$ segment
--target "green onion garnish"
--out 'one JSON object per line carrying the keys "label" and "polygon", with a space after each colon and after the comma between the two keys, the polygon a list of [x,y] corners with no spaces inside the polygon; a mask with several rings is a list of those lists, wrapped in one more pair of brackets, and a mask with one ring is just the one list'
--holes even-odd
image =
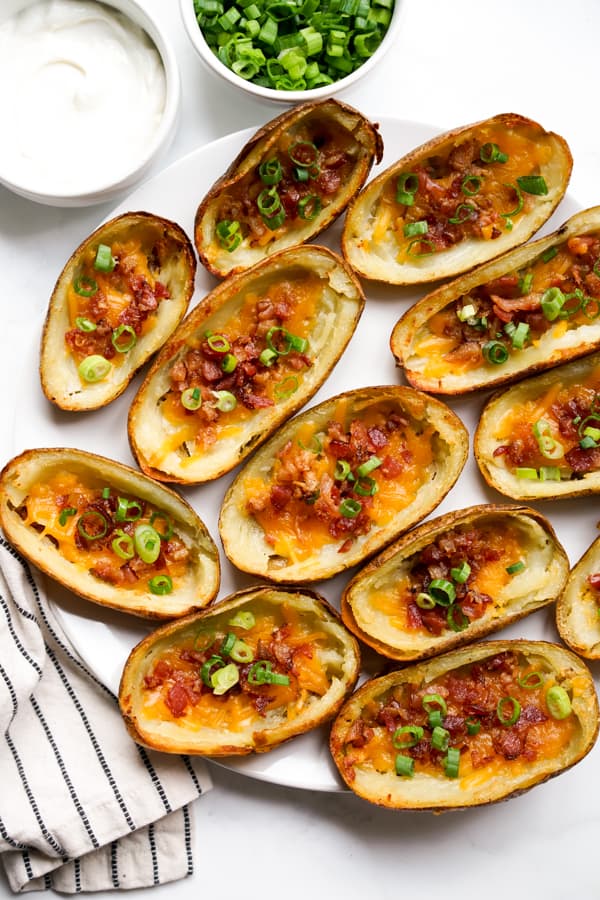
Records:
{"label": "green onion garnish", "polygon": [[125,560],[128,560],[133,558],[135,554],[133,538],[121,529],[117,529],[114,533],[115,536],[111,542],[111,546],[116,555]]}
{"label": "green onion garnish", "polygon": [[226,353],[222,361],[221,366],[224,373],[229,374],[233,372],[237,368],[238,361],[235,355],[230,353]]}
{"label": "green onion garnish", "polygon": [[392,736],[392,741],[394,748],[399,750],[413,747],[423,738],[424,730],[421,726],[413,725],[400,726],[395,730]]}
{"label": "green onion garnish", "polygon": [[521,295],[527,295],[531,290],[533,279],[533,273],[529,273],[519,279],[518,286],[519,291]]}
{"label": "green onion garnish", "polygon": [[506,218],[513,216],[519,213],[523,208],[524,203],[522,195],[520,190],[518,186],[510,183],[504,183],[504,186],[511,189],[511,190],[515,191],[517,198],[517,202],[515,207],[511,210],[505,213],[500,214]]}
{"label": "green onion garnish", "polygon": [[237,404],[237,399],[231,392],[224,390],[220,390],[211,392],[216,399],[214,406],[221,412],[229,412],[236,408]]}
{"label": "green onion garnish", "polygon": [[466,561],[462,561],[460,566],[451,568],[450,574],[454,581],[462,584],[466,582],[471,572],[471,565]]}
{"label": "green onion garnish", "polygon": [[93,278],[83,275],[74,279],[73,285],[75,292],[81,296],[87,297],[91,297],[97,292],[98,288],[97,282]]}
{"label": "green onion garnish", "polygon": [[530,328],[529,324],[525,322],[520,322],[514,330],[512,334],[512,346],[516,349],[523,349],[524,346],[529,336]]}
{"label": "green onion garnish", "polygon": [[537,442],[540,453],[546,458],[555,460],[561,458],[564,454],[564,446],[552,436],[549,422],[539,418],[532,426],[532,430]]}
{"label": "green onion garnish", "polygon": [[299,384],[298,378],[293,375],[288,375],[284,380],[275,384],[273,392],[276,400],[283,400],[287,399],[291,396],[298,390]]}
{"label": "green onion garnish", "polygon": [[465,721],[468,735],[474,735],[478,734],[481,728],[481,724],[478,719],[474,716],[468,716]]}
{"label": "green onion garnish", "polygon": [[183,407],[190,411],[197,411],[202,405],[202,397],[200,389],[197,387],[192,387],[184,390],[181,394],[180,400]]}
{"label": "green onion garnish", "polygon": [[[103,538],[108,532],[108,522],[104,515],[98,511],[94,510],[88,510],[81,515],[77,522],[77,528],[80,535],[85,539],[90,541]],[[91,531],[87,529],[91,527]]]}
{"label": "green onion garnish", "polygon": [[317,195],[308,195],[300,200],[298,204],[298,213],[301,219],[312,220],[321,212],[321,198]]}
{"label": "green onion garnish", "polygon": [[449,748],[444,762],[444,770],[447,777],[454,778],[458,777],[459,773],[460,757],[460,750],[456,748]]}
{"label": "green onion garnish", "polygon": [[68,507],[61,510],[59,517],[59,524],[64,527],[67,523],[68,518],[76,514],[77,513],[77,509],[73,507]]}
{"label": "green onion garnish", "polygon": [[227,353],[231,348],[229,340],[222,334],[209,332],[206,336],[207,343],[211,350],[218,353]]}
{"label": "green onion garnish", "polygon": [[83,359],[78,367],[78,372],[83,381],[90,383],[95,383],[100,381],[106,377],[112,368],[112,364],[103,356],[94,354]]}
{"label": "green onion garnish", "polygon": [[223,695],[232,687],[239,682],[240,675],[238,667],[233,662],[216,669],[212,674],[210,680],[214,695]]}
{"label": "green onion garnish", "polygon": [[515,471],[516,477],[529,480],[538,480],[538,473],[535,468],[527,467],[517,467]]}
{"label": "green onion garnish", "polygon": [[414,204],[414,196],[418,189],[419,183],[419,179],[417,174],[408,172],[402,174],[398,177],[396,191],[396,202],[404,205],[409,206]]}
{"label": "green onion garnish", "polygon": [[505,727],[509,727],[515,724],[519,718],[521,710],[521,706],[518,700],[511,696],[503,696],[498,702],[496,709],[497,718],[501,725]]}
{"label": "green onion garnish", "polygon": [[433,711],[439,711],[442,716],[447,715],[447,705],[445,700],[440,694],[434,693],[426,693],[422,699],[422,707],[430,716]]}
{"label": "green onion garnish", "polygon": [[572,708],[571,701],[566,690],[558,685],[554,685],[548,689],[545,698],[546,705],[550,714],[553,718],[558,720],[566,718],[571,712]]}
{"label": "green onion garnish", "polygon": [[528,690],[532,690],[540,688],[544,684],[544,679],[542,673],[536,670],[537,671],[531,671],[518,678],[518,683],[521,688]]}
{"label": "green onion garnish", "polygon": [[373,455],[368,460],[357,467],[356,474],[360,477],[364,477],[368,475],[380,466],[381,466],[382,462],[377,456]]}
{"label": "green onion garnish", "polygon": [[458,205],[453,216],[448,219],[449,223],[454,224],[463,224],[468,221],[477,217],[477,208],[471,203],[463,203]]}
{"label": "green onion garnish", "polygon": [[225,667],[225,662],[219,655],[212,655],[202,666],[200,672],[202,680],[207,687],[212,687],[211,676],[212,670],[216,667]]}
{"label": "green onion garnish", "polygon": [[509,157],[506,153],[502,152],[496,143],[488,142],[483,145],[480,149],[480,160],[485,163],[490,163],[494,162],[503,163],[507,162]]}
{"label": "green onion garnish", "polygon": [[521,176],[517,178],[517,183],[522,191],[534,195],[544,195],[548,194],[548,188],[544,177],[539,175],[531,175],[529,176]]}
{"label": "green onion garnish", "polygon": [[452,605],[448,608],[447,619],[447,624],[450,629],[455,632],[461,632],[465,630],[469,627],[470,621],[460,606],[456,605]]}
{"label": "green onion garnish", "polygon": [[99,244],[94,264],[94,269],[107,273],[113,271],[116,265],[116,260],[112,255],[111,247],[104,244]]}
{"label": "green onion garnish", "polygon": [[558,251],[557,247],[554,246],[549,248],[542,253],[540,258],[543,262],[547,262],[554,258],[557,255]]}
{"label": "green onion garnish", "polygon": [[264,184],[269,186],[277,184],[281,179],[283,174],[280,162],[276,157],[262,162],[259,167],[259,175]]}
{"label": "green onion garnish", "polygon": [[485,343],[482,347],[482,353],[485,360],[490,364],[499,365],[507,361],[509,356],[509,352],[505,345],[501,342],[496,340],[492,340]]}
{"label": "green onion garnish", "polygon": [[87,333],[95,331],[97,327],[96,323],[85,317],[77,317],[75,320],[75,325],[77,329],[83,332]]}
{"label": "green onion garnish", "polygon": [[521,560],[508,566],[505,570],[508,574],[513,575],[523,571],[525,567],[525,563]]}
{"label": "green onion garnish", "polygon": [[166,595],[172,593],[173,589],[173,583],[171,577],[167,575],[157,575],[150,580],[148,584],[151,593],[158,595]]}
{"label": "green onion garnish", "polygon": [[155,563],[160,554],[161,546],[161,541],[160,536],[156,530],[148,524],[141,524],[136,527],[133,538],[136,551],[139,557],[145,562],[149,564]]}
{"label": "green onion garnish", "polygon": [[242,610],[235,613],[235,614],[228,622],[229,625],[235,627],[239,627],[245,630],[253,628],[256,623],[255,617],[252,612]]}
{"label": "green onion garnish", "polygon": [[379,490],[376,480],[369,476],[363,476],[356,480],[354,487],[354,491],[361,496],[374,496]]}
{"label": "green onion garnish", "polygon": [[414,775],[414,761],[411,757],[400,754],[397,754],[395,758],[395,771],[398,776],[411,777]]}
{"label": "green onion garnish", "polygon": [[406,249],[406,254],[414,258],[419,258],[429,256],[436,252],[436,248],[434,242],[427,238],[418,237],[411,240]]}
{"label": "green onion garnish", "polygon": [[405,237],[414,237],[419,235],[428,234],[428,223],[424,220],[420,221],[411,222],[404,224],[403,232]]}
{"label": "green onion garnish", "polygon": [[272,662],[264,660],[259,660],[251,666],[247,677],[249,684],[270,684],[289,685],[290,681],[289,676],[272,671]]}
{"label": "green onion garnish", "polygon": [[349,498],[343,500],[338,509],[341,516],[347,518],[356,518],[359,514],[362,508],[362,504],[359,501]]}
{"label": "green onion garnish", "polygon": [[461,187],[461,191],[467,196],[474,196],[480,191],[483,181],[483,177],[471,175],[466,177],[462,180]]}
{"label": "green onion garnish", "polygon": [[346,480],[351,473],[351,468],[349,463],[345,460],[340,459],[337,460],[333,476],[335,481],[341,481]]}
{"label": "green onion garnish", "polygon": [[554,321],[559,315],[565,302],[565,296],[559,287],[551,287],[544,292],[541,299],[541,307],[544,315],[548,321]]}
{"label": "green onion garnish", "polygon": [[220,655],[224,656],[228,656],[235,643],[237,639],[236,635],[232,632],[228,632],[225,636],[222,642],[221,646],[219,650]]}
{"label": "green onion garnish", "polygon": [[216,224],[216,233],[221,247],[229,252],[233,252],[240,244],[242,240],[242,235],[240,229],[240,223],[237,221],[223,220]]}
{"label": "green onion garnish", "polygon": [[449,581],[442,578],[436,578],[431,581],[429,585],[429,593],[434,599],[438,605],[447,606],[453,603],[456,598],[456,591],[453,584]]}
{"label": "green onion garnish", "polygon": [[254,658],[254,654],[251,647],[244,641],[240,639],[236,639],[229,653],[230,657],[236,662],[241,663],[247,663],[252,662]]}
{"label": "green onion garnish", "polygon": [[126,498],[118,496],[117,501],[117,505],[115,513],[115,519],[120,522],[132,522],[137,520],[143,515],[143,507],[139,500],[127,500]]}
{"label": "green onion garnish", "polygon": [[137,336],[133,326],[121,324],[113,332],[111,338],[111,342],[116,351],[120,353],[125,353],[132,349],[137,342]]}
{"label": "green onion garnish", "polygon": [[418,606],[423,609],[433,609],[436,604],[435,600],[431,595],[424,592],[419,592],[416,597],[415,601]]}
{"label": "green onion garnish", "polygon": [[448,748],[450,734],[448,730],[440,726],[435,726],[433,729],[431,739],[431,744],[434,749],[441,751],[446,751]]}

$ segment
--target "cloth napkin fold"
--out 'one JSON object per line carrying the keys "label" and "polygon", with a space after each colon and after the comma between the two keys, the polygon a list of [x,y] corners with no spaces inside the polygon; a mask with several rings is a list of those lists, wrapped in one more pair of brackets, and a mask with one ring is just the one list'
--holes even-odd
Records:
{"label": "cloth napkin fold", "polygon": [[192,874],[192,816],[187,804],[212,787],[205,764],[201,759],[153,753],[135,744],[125,730],[115,697],[89,672],[70,647],[44,591],[41,580],[0,533],[0,770],[3,779],[0,795],[0,855],[13,891],[52,889],[66,893],[144,887],[172,881]]}

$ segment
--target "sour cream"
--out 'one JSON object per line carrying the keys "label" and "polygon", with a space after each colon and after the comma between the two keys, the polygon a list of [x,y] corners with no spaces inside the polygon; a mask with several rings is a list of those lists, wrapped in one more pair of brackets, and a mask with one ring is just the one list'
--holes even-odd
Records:
{"label": "sour cream", "polygon": [[127,176],[152,150],[166,104],[166,76],[159,53],[147,34],[128,18],[112,8],[94,0],[39,0],[0,24],[0,84],[4,85],[0,155],[0,176],[10,183],[43,193],[71,195],[100,189]]}

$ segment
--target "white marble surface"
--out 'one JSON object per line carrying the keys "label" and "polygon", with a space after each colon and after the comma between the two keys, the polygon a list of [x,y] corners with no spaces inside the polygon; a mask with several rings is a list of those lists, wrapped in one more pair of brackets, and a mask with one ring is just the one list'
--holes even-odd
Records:
{"label": "white marble surface", "polygon": [[[154,897],[176,894],[181,899],[203,896],[260,900],[277,892],[289,900],[333,894],[353,900],[366,895],[391,900],[403,895],[419,900],[441,894],[448,900],[484,896],[489,900],[528,896],[554,900],[598,897],[596,846],[600,830],[600,744],[577,768],[507,804],[439,817],[380,810],[348,794],[317,793],[270,785],[212,766],[215,789],[197,804],[196,874],[185,881],[151,891]],[[575,160],[570,192],[581,206],[600,205],[600,129],[597,123],[597,41],[600,30],[600,6],[596,0],[572,0],[567,4],[542,4],[533,0],[505,0],[497,5],[476,0],[404,0],[404,22],[397,45],[372,75],[341,96],[373,118],[389,116],[450,127],[502,112],[520,112],[567,137]],[[15,412],[15,398],[23,364],[61,266],[73,247],[109,213],[113,205],[76,210],[55,209],[34,205],[0,188],[0,258],[3,277],[0,388],[3,427],[0,431],[0,462],[12,455],[12,415],[27,416],[23,403]],[[183,108],[178,132],[163,165],[231,131],[264,123],[282,108],[243,96],[204,70],[183,32],[176,0],[144,0],[176,47],[183,84]],[[0,876],[0,898],[11,893]]]}

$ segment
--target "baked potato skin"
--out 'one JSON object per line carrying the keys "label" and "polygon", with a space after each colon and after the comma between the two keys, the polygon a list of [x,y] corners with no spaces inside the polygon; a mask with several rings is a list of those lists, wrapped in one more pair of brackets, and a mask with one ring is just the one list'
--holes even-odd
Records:
{"label": "baked potato skin", "polygon": [[[507,441],[497,436],[499,425],[512,411],[524,408],[527,403],[534,407],[556,386],[575,387],[582,384],[600,365],[600,353],[595,353],[526,379],[512,386],[494,393],[485,404],[474,435],[473,448],[476,461],[480,471],[487,484],[504,495],[519,501],[545,500],[577,497],[600,493],[600,470],[591,470],[577,477],[564,480],[544,480],[519,477],[502,464],[503,454],[494,453]],[[554,460],[548,460],[550,466]]]}
{"label": "baked potato skin", "polygon": [[[197,483],[212,480],[231,470],[269,437],[279,425],[296,412],[320,387],[333,369],[351,338],[363,311],[365,299],[360,283],[341,257],[324,247],[308,245],[283,250],[243,272],[231,275],[211,292],[192,310],[154,360],[132,403],[128,417],[128,434],[131,450],[142,471],[157,480],[180,483]],[[222,436],[209,446],[198,449],[185,458],[172,449],[160,455],[161,441],[167,440],[172,432],[163,414],[162,399],[171,388],[169,372],[209,329],[229,333],[229,323],[235,333],[237,317],[256,300],[249,299],[257,296],[267,298],[274,285],[280,285],[289,279],[292,284],[309,285],[314,278],[319,278],[319,297],[307,334],[311,367],[305,371],[296,391],[273,405],[254,409],[249,417],[239,423],[235,436]],[[279,378],[276,365],[269,368],[275,382]]]}
{"label": "baked potato skin", "polygon": [[[148,619],[163,620],[184,615],[207,606],[216,596],[220,581],[220,564],[217,548],[205,525],[188,503],[172,490],[156,483],[136,470],[115,461],[83,451],[64,448],[45,448],[26,451],[8,462],[0,474],[0,523],[9,542],[26,558],[47,575],[84,599],[96,604]],[[174,534],[187,548],[189,562],[185,573],[173,581],[175,587],[170,593],[160,594],[146,590],[132,591],[95,576],[82,565],[78,566],[61,553],[58,540],[50,532],[52,540],[27,525],[19,512],[34,487],[49,483],[53,477],[65,471],[78,477],[83,485],[99,483],[150,504],[168,515],[172,523]]]}
{"label": "baked potato skin", "polygon": [[600,573],[600,537],[595,539],[573,568],[570,574],[565,587],[557,601],[556,608],[556,620],[557,628],[562,639],[573,651],[590,660],[600,659],[600,625],[599,606],[600,594],[588,581],[589,577]]}
{"label": "baked potato skin", "polygon": [[[377,127],[358,111],[334,98],[321,101],[313,101],[301,104],[283,113],[260,128],[246,144],[221,177],[215,183],[199,204],[195,218],[194,239],[200,262],[213,274],[220,277],[243,270],[273,252],[311,240],[332,223],[345,209],[351,197],[360,190],[375,162],[380,162],[383,152],[383,143]],[[219,200],[225,192],[233,188],[263,161],[269,159],[269,152],[277,147],[278,140],[287,133],[295,133],[305,122],[320,121],[327,123],[328,128],[337,129],[351,137],[356,159],[349,177],[337,198],[323,208],[321,212],[302,226],[287,230],[265,247],[250,247],[245,240],[240,248],[231,253],[221,248],[215,238]]]}
{"label": "baked potato skin", "polygon": [[[97,409],[111,402],[123,392],[136,372],[167,339],[186,313],[194,290],[196,261],[192,244],[180,226],[171,221],[143,211],[125,213],[102,225],[86,238],[72,254],[58,278],[51,297],[42,333],[40,361],[40,379],[43,391],[49,401],[65,411],[77,411]],[[65,344],[65,334],[71,327],[68,294],[69,287],[76,278],[86,254],[102,243],[109,246],[115,241],[126,241],[138,237],[151,246],[153,241],[162,242],[168,247],[168,255],[156,271],[157,280],[162,281],[170,292],[170,297],[159,304],[155,323],[142,335],[118,366],[113,365],[108,375],[95,383],[84,383],[78,373],[78,366]]]}
{"label": "baked potato skin", "polygon": [[[541,125],[519,114],[509,113],[457,128],[433,138],[391,165],[368,184],[349,205],[342,234],[342,251],[349,263],[362,277],[397,285],[424,284],[459,275],[495,258],[528,240],[548,219],[564,195],[572,170],[572,156],[568,145],[561,136],[545,131]],[[398,244],[392,235],[372,241],[380,198],[390,181],[405,172],[410,173],[430,159],[443,156],[470,139],[478,139],[480,144],[489,140],[485,130],[491,127],[529,137],[533,146],[547,146],[551,152],[551,158],[542,170],[549,192],[536,202],[530,212],[514,221],[511,228],[506,228],[494,239],[463,240],[444,251],[421,255],[416,262],[398,260]]]}
{"label": "baked potato skin", "polygon": [[[281,583],[307,582],[329,577],[363,561],[422,519],[438,505],[457,479],[465,463],[468,450],[468,435],[461,421],[447,406],[426,395],[403,386],[379,386],[345,392],[303,412],[285,425],[258,451],[237,476],[224,497],[219,520],[219,529],[225,553],[233,564],[243,571]],[[273,470],[277,455],[287,447],[302,446],[309,438],[299,439],[306,429],[314,435],[327,430],[331,421],[360,422],[379,413],[383,416],[394,415],[406,421],[406,434],[415,436],[417,444],[431,454],[431,461],[421,470],[422,482],[411,498],[393,514],[393,505],[385,509],[379,525],[375,522],[366,534],[358,534],[349,550],[344,539],[335,538],[320,547],[316,536],[312,537],[308,554],[294,559],[285,558],[266,540],[264,530],[247,510],[248,485],[259,483],[263,489],[274,483]],[[431,428],[426,440],[421,441],[417,435]]]}
{"label": "baked potato skin", "polygon": [[[356,684],[360,668],[360,653],[357,641],[343,626],[338,614],[323,597],[312,591],[298,588],[280,589],[270,585],[258,585],[238,592],[220,601],[201,613],[169,623],[146,637],[133,649],[125,665],[119,691],[119,704],[128,732],[136,742],[163,752],[196,754],[214,757],[246,755],[253,752],[267,752],[293,737],[332,719]],[[216,636],[231,629],[231,618],[237,614],[254,615],[259,625],[261,613],[267,615],[271,621],[285,620],[290,614],[286,607],[303,623],[304,627],[312,628],[311,644],[316,648],[324,633],[328,640],[323,658],[328,669],[329,686],[322,696],[313,695],[306,707],[288,719],[286,707],[265,708],[263,716],[255,712],[252,722],[240,728],[231,729],[223,723],[219,728],[210,726],[210,710],[203,712],[203,728],[193,724],[188,727],[182,718],[163,720],[144,712],[143,684],[161,653],[183,643],[201,630],[214,628]],[[237,629],[242,639],[249,633],[244,629]]]}
{"label": "baked potato skin", "polygon": [[[548,519],[532,508],[516,505],[484,504],[450,512],[421,524],[393,543],[356,573],[344,589],[341,600],[341,614],[346,627],[365,643],[384,656],[402,663],[412,662],[450,651],[489,635],[554,601],[560,594],[566,582],[569,570],[568,557]],[[519,577],[523,587],[517,588],[518,575],[510,576],[506,584],[490,598],[491,602],[478,619],[474,617],[464,630],[454,631],[447,627],[438,634],[430,632],[424,635],[416,629],[396,624],[400,609],[399,603],[395,614],[379,611],[373,601],[382,590],[393,597],[395,587],[411,570],[410,558],[435,545],[436,539],[447,538],[454,529],[487,535],[486,546],[492,548],[493,539],[489,535],[496,527],[506,544],[507,537],[520,539],[520,551],[515,559],[514,549],[507,545],[508,556],[500,560],[502,569],[518,560],[525,565]],[[456,554],[455,564],[465,561],[476,570],[477,558],[461,548]],[[466,587],[477,588],[468,578]],[[480,565],[485,571],[486,559]]]}
{"label": "baked potato skin", "polygon": [[[434,359],[445,367],[442,375],[427,374],[423,366],[424,358],[418,356],[418,344],[433,335],[429,325],[433,317],[481,285],[512,275],[554,249],[559,244],[600,231],[600,206],[576,213],[556,231],[545,237],[508,252],[495,261],[483,265],[471,272],[437,288],[408,309],[396,324],[390,337],[390,347],[398,366],[402,367],[407,381],[416,388],[441,395],[460,395],[477,390],[496,388],[589,354],[600,347],[600,324],[594,319],[567,330],[558,337],[552,327],[538,340],[511,354],[505,363],[496,365],[484,362],[466,371],[460,363],[455,366],[442,355]],[[434,351],[429,350],[426,364],[430,364]]]}
{"label": "baked potato skin", "polygon": [[[591,750],[598,736],[599,715],[597,695],[591,673],[575,654],[558,645],[542,641],[507,640],[485,642],[462,648],[366,682],[347,701],[334,721],[330,732],[330,751],[341,776],[350,789],[369,802],[388,808],[440,812],[486,805],[515,797],[572,767]],[[487,779],[483,768],[476,769],[476,778],[469,784],[462,775],[454,778],[417,773],[412,778],[398,777],[393,771],[383,772],[356,765],[352,773],[344,761],[351,737],[350,730],[359,718],[363,709],[394,688],[405,683],[423,687],[437,678],[474,663],[481,663],[503,653],[513,653],[550,677],[570,695],[572,709],[576,722],[571,740],[557,755],[527,763],[514,773],[509,770],[510,762],[504,761],[500,769],[490,769]]]}

